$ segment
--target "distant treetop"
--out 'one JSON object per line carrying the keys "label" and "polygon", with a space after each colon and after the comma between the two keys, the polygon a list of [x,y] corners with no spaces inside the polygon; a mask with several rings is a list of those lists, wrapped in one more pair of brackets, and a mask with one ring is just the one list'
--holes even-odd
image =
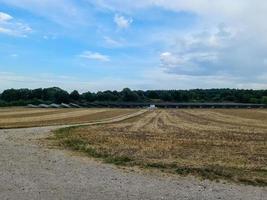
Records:
{"label": "distant treetop", "polygon": [[126,88],[121,91],[114,91],[106,90],[108,91],[90,92],[86,92],[81,94],[75,90],[70,93],[60,88],[56,87],[50,88],[40,88],[31,90],[29,89],[9,89],[4,91],[0,96],[0,103],[19,102],[23,103],[24,102],[43,102],[59,103],[80,102],[175,102],[179,103],[196,102],[212,102],[216,103],[223,102],[248,103],[262,103],[267,104],[267,90],[255,90],[233,89],[203,89],[181,90],[149,90],[145,91],[139,90],[137,91]]}

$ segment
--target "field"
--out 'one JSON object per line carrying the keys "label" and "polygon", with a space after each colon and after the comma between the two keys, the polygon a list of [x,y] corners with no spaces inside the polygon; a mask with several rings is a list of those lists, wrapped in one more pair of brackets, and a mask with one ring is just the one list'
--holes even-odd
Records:
{"label": "field", "polygon": [[61,129],[56,132],[56,138],[60,145],[64,147],[83,152],[90,156],[98,158],[106,162],[128,166],[138,166],[142,168],[154,168],[169,173],[184,175],[193,175],[207,179],[218,180],[222,179],[235,182],[261,186],[267,186],[267,110],[215,110],[195,109],[181,110],[177,109],[163,110],[157,110],[149,111],[143,115],[120,122],[111,124],[88,126]]}
{"label": "field", "polygon": [[126,116],[131,115],[141,110],[135,109],[34,109],[22,108],[0,108],[0,129],[57,125],[64,125],[101,122],[114,122],[114,123],[59,129],[56,133],[57,144],[67,148],[84,152],[89,155],[117,165],[136,166],[143,168],[155,168],[168,173],[176,173],[182,175],[194,175],[210,179],[223,179],[255,185],[267,185],[267,110],[253,109],[165,109],[151,110],[142,115],[120,121]]}
{"label": "field", "polygon": [[20,108],[0,108],[0,128],[19,128],[26,127],[43,126],[56,125],[60,125],[65,124],[63,125],[77,124],[91,122],[99,121],[105,119],[109,119],[114,117],[121,116],[133,113],[138,110],[130,109],[52,109]]}

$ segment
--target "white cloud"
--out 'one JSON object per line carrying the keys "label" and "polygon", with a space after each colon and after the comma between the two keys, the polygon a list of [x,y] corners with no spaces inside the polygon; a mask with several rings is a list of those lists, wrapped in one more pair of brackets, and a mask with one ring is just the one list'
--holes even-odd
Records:
{"label": "white cloud", "polygon": [[[132,12],[136,10],[149,7],[159,7],[170,10],[178,12],[183,11],[188,11],[202,15],[210,16],[211,15],[219,16],[225,18],[232,17],[238,18],[242,15],[245,15],[246,11],[250,11],[255,12],[258,10],[257,16],[262,15],[262,13],[266,14],[265,10],[267,3],[260,0],[234,0],[236,1],[230,0],[218,0],[214,1],[206,0],[197,0],[199,1],[193,0],[134,0],[136,1],[128,0],[123,1],[119,0],[98,0],[93,2],[99,6],[115,11],[122,12]],[[252,17],[249,14],[248,17]]]}
{"label": "white cloud", "polygon": [[177,67],[179,65],[180,65],[184,63],[184,60],[180,57],[177,55],[172,54],[174,53],[168,52],[163,52],[165,53],[161,53],[160,57],[161,63],[162,61],[162,65],[164,68],[168,68]]}
{"label": "white cloud", "polygon": [[229,74],[205,75],[184,75],[168,73],[164,69],[160,68],[156,68],[145,71],[140,79],[140,84],[143,83],[143,88],[150,89],[184,89],[207,88],[229,88],[252,89],[266,89],[267,85],[267,80],[261,81],[256,79],[247,83],[245,77],[239,77],[233,76]]}
{"label": "white cloud", "polygon": [[178,66],[183,64],[184,65],[188,64],[190,62],[216,62],[218,58],[218,56],[216,52],[195,52],[193,53],[184,53],[184,55],[178,55],[173,54],[168,58],[170,59],[160,60],[164,61],[173,67]]}
{"label": "white cloud", "polygon": [[214,63],[218,60],[218,56],[216,53],[212,52],[203,52],[185,53],[181,54],[168,52],[165,52],[160,55],[161,66],[160,67],[168,73],[182,74],[186,75],[190,74],[194,74],[205,73],[204,71],[199,64],[200,63]]}
{"label": "white cloud", "polygon": [[[192,80],[192,84],[190,81],[179,79],[182,85],[187,82],[189,87],[191,85],[197,87],[222,87],[245,88],[264,89],[267,85],[266,73],[267,74],[266,62],[267,49],[264,42],[256,39],[248,33],[229,27],[220,25],[215,28],[205,29],[200,31],[196,30],[186,34],[179,34],[175,37],[172,37],[173,42],[167,45],[164,53],[160,54],[159,59],[161,61],[161,65],[158,70],[161,70],[161,75],[169,78],[174,77],[186,77]],[[232,80],[228,80],[230,76]],[[200,83],[197,79],[202,81]],[[208,82],[204,82],[208,79]]]}
{"label": "white cloud", "polygon": [[0,12],[0,22],[8,21],[13,19],[13,17],[6,13]]}
{"label": "white cloud", "polygon": [[226,74],[224,75],[200,76],[182,75],[166,73],[163,69],[155,68],[143,72],[139,77],[134,79],[110,77],[104,77],[99,79],[81,80],[77,77],[61,75],[46,74],[36,75],[25,75],[6,72],[0,72],[0,92],[8,88],[31,88],[31,89],[43,87],[50,87],[57,86],[72,92],[75,89],[81,92],[105,90],[120,90],[126,87],[137,90],[141,89],[145,90],[150,89],[183,89],[206,88],[222,88],[226,87],[230,88],[259,89],[266,89],[267,85],[267,81],[261,82],[254,81],[247,83],[241,78],[237,78]]}
{"label": "white cloud", "polygon": [[9,29],[5,29],[7,28],[0,27],[0,33],[7,34],[7,35],[11,35],[14,33]]}
{"label": "white cloud", "polygon": [[0,33],[13,36],[19,36],[26,37],[28,33],[30,33],[32,30],[30,26],[26,24],[22,23],[15,19],[10,15],[6,13],[0,12]]}
{"label": "white cloud", "polygon": [[90,60],[94,60],[104,62],[109,62],[110,60],[110,58],[108,56],[101,54],[97,52],[86,51],[84,52],[80,55],[80,57],[85,58]]}
{"label": "white cloud", "polygon": [[75,90],[79,90],[80,92],[84,92],[88,91],[88,88],[90,88],[91,84],[89,81],[83,81],[79,78],[77,77],[61,75],[49,74],[37,74],[27,75],[9,72],[1,72],[0,70],[0,93],[4,90],[10,88],[28,88],[32,89],[39,88],[52,87],[57,86],[68,90],[69,92]]}
{"label": "white cloud", "polygon": [[114,21],[118,27],[118,28],[125,29],[129,27],[133,21],[133,20],[129,18],[128,20],[126,17],[116,14],[114,18]]}
{"label": "white cloud", "polygon": [[114,47],[119,47],[123,46],[123,42],[120,40],[121,41],[117,40],[116,40],[110,37],[106,36],[104,38],[105,43],[109,46]]}
{"label": "white cloud", "polygon": [[78,5],[76,1],[70,0],[0,0],[0,3],[3,3],[9,6],[11,6],[26,10],[31,12],[39,16],[49,19],[49,20],[66,27],[71,27],[75,24],[82,24],[86,25],[89,23],[88,19],[90,15],[88,12],[85,12],[84,8]]}
{"label": "white cloud", "polygon": [[43,39],[46,40],[56,40],[57,38],[57,36],[53,34],[49,34],[47,35],[43,35]]}
{"label": "white cloud", "polygon": [[165,10],[170,10],[176,12],[189,12],[198,16],[202,19],[200,23],[202,23],[207,25],[216,24],[220,22],[224,22],[230,25],[248,29],[253,34],[259,35],[259,34],[267,40],[266,32],[267,30],[267,24],[263,22],[267,17],[267,1],[261,0],[218,0],[214,1],[208,0],[145,0],[123,0],[125,1],[117,0],[99,0],[94,2],[96,5],[116,12],[123,13],[128,13],[132,14],[141,9],[151,8],[153,7],[157,8],[161,8]]}
{"label": "white cloud", "polygon": [[[238,34],[238,32],[227,26],[223,24],[219,24],[216,28],[212,28],[209,30],[206,29],[201,31],[193,31],[190,33],[185,34],[181,34],[173,38],[173,42],[168,45],[171,46],[166,48],[168,51],[160,55],[161,67],[170,72],[170,73],[202,75],[208,75],[221,73],[226,71],[227,73],[236,68],[238,64],[234,63],[236,61],[226,61],[227,57],[232,56],[234,60],[239,57],[234,55],[233,50],[240,48],[240,42],[242,45],[242,40]],[[241,61],[239,62],[243,64],[245,62]],[[173,36],[169,36],[170,39]],[[228,55],[229,51],[231,53]]]}

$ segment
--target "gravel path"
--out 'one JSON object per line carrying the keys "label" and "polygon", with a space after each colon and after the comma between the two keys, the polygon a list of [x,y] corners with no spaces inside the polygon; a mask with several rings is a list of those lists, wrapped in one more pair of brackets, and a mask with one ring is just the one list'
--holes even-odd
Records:
{"label": "gravel path", "polygon": [[39,140],[50,135],[51,131],[59,127],[43,127],[40,128],[0,130],[0,199],[18,200],[41,199],[76,199],[109,200],[113,199],[117,200],[124,199],[183,199],[189,200],[193,199],[206,200],[220,199],[231,200],[267,200],[267,188],[260,188],[249,186],[243,186],[232,184],[225,184],[206,181],[200,181],[191,177],[184,178],[159,176],[149,173],[145,174],[137,170],[127,170],[119,169],[111,165],[101,163],[88,158],[72,155],[68,152],[61,150],[50,149],[39,144]]}

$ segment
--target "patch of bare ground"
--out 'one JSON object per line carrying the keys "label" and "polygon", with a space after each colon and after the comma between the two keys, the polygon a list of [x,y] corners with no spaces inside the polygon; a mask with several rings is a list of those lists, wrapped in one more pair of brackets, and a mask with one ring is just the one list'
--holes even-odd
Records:
{"label": "patch of bare ground", "polygon": [[262,186],[267,186],[267,125],[265,116],[266,114],[257,110],[175,110],[157,110],[148,112],[144,115],[120,122],[112,124],[98,125],[93,126],[59,129],[55,134],[59,145],[75,150],[84,152],[89,155],[103,160],[110,163],[129,166],[138,166],[146,168],[157,168],[165,172],[172,173],[177,173],[181,175],[195,175],[207,179],[217,180],[223,179],[240,183]]}

